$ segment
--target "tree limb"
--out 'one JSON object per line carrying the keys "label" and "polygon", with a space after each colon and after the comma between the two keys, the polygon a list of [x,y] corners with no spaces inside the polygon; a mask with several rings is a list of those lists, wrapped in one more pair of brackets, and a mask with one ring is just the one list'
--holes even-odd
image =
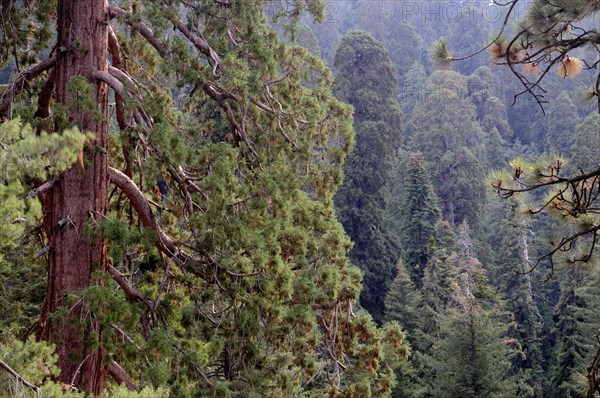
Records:
{"label": "tree limb", "polygon": [[35,392],[39,397],[41,394],[41,389],[32,384],[26,380],[10,367],[10,366],[0,359],[0,367],[4,369],[6,371],[12,376]]}
{"label": "tree limb", "polygon": [[[171,237],[168,236],[157,223],[149,202],[143,193],[137,186],[133,180],[117,169],[109,167],[109,177],[112,183],[120,189],[129,200],[136,212],[143,226],[154,230],[158,236],[157,248],[170,257],[179,261],[182,265],[186,265],[187,269],[197,274],[201,265],[201,261],[195,258],[178,247]],[[190,269],[189,265],[195,266]]]}
{"label": "tree limb", "polygon": [[7,89],[0,95],[0,121],[4,120],[10,116],[12,104],[16,95],[34,78],[45,71],[55,66],[56,62],[56,57],[53,57],[41,62],[29,69],[18,74],[12,83],[9,84]]}
{"label": "tree limb", "polygon": [[52,69],[47,80],[42,88],[38,97],[38,106],[34,116],[43,119],[47,118],[50,114],[50,104],[55,87],[56,77],[55,69]]}
{"label": "tree limb", "polygon": [[124,292],[126,297],[128,301],[132,302],[139,301],[143,303],[150,311],[154,311],[154,307],[153,303],[136,289],[128,282],[124,275],[119,272],[113,265],[107,265],[107,271],[113,278],[118,284]]}
{"label": "tree limb", "polygon": [[208,58],[213,67],[213,76],[217,76],[217,69],[222,68],[221,61],[219,56],[204,38],[197,34],[187,27],[185,23],[181,19],[175,18],[173,22],[177,28],[184,36],[190,40],[194,46]]}
{"label": "tree limb", "polygon": [[124,384],[128,390],[133,391],[138,391],[138,389],[133,381],[124,369],[116,362],[112,361],[108,367],[108,373],[119,385]]}
{"label": "tree limb", "polygon": [[33,189],[25,196],[28,198],[33,198],[38,196],[44,193],[53,187],[54,185],[58,180],[58,178],[54,178]]}
{"label": "tree limb", "polygon": [[109,19],[118,18],[123,20],[127,24],[135,31],[145,38],[152,47],[154,47],[159,54],[164,57],[168,54],[168,50],[159,39],[155,37],[153,32],[151,28],[147,25],[141,22],[135,23],[128,19],[129,13],[122,9],[118,7],[110,4],[108,8],[109,12]]}
{"label": "tree limb", "polygon": [[92,77],[101,81],[107,84],[114,90],[117,95],[123,96],[124,90],[124,85],[115,77],[106,71],[96,70],[92,72]]}
{"label": "tree limb", "polygon": [[595,177],[600,176],[600,167],[597,170],[571,178],[556,177],[554,180],[546,182],[531,185],[527,185],[522,188],[501,187],[502,180],[491,185],[495,188],[500,192],[504,192],[511,195],[514,193],[527,192],[535,190],[542,187],[545,187],[563,183],[575,183]]}

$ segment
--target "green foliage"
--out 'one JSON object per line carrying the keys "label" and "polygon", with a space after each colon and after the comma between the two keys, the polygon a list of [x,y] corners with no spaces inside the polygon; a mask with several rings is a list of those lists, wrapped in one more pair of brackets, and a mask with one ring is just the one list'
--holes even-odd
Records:
{"label": "green foliage", "polygon": [[343,38],[336,51],[334,66],[338,77],[333,85],[337,97],[346,101],[360,109],[361,96],[355,91],[359,88],[369,91],[383,99],[387,99],[394,96],[396,89],[396,72],[389,57],[389,51],[384,47],[370,34],[364,31],[355,30],[347,33]]}
{"label": "green foliage", "polygon": [[399,261],[396,272],[396,276],[385,298],[385,317],[386,321],[396,321],[409,330],[413,330],[414,316],[417,315],[413,313],[416,290],[415,286],[403,262]]}
{"label": "green foliage", "polygon": [[[45,382],[46,378],[57,372],[56,361],[57,357],[54,353],[54,347],[44,342],[36,342],[34,337],[29,337],[27,341],[23,342],[8,333],[2,335],[2,342],[0,352],[0,358],[10,366],[15,372],[34,385],[39,386]],[[21,384],[3,369],[0,373],[0,396],[5,397],[14,397],[20,394],[24,397],[33,392],[27,390],[29,388]]]}
{"label": "green foliage", "polygon": [[433,43],[432,48],[432,60],[436,66],[440,69],[445,69],[449,68],[452,62],[452,55],[448,49],[447,44],[447,40],[444,36]]}
{"label": "green foliage", "polygon": [[570,168],[586,171],[590,171],[598,166],[598,159],[600,159],[600,150],[597,145],[591,145],[591,143],[600,141],[600,114],[596,113],[591,113],[576,127],[574,143],[571,149],[572,157]]}
{"label": "green foliage", "polygon": [[475,108],[466,96],[466,81],[460,74],[448,71],[437,71],[429,77],[427,84],[429,88],[427,99],[415,108],[408,127],[411,132],[409,146],[411,150],[422,152],[432,177],[433,185],[440,200],[442,215],[452,224],[460,224],[464,219],[475,225],[484,202],[483,169],[480,159],[483,159],[482,132],[476,120]]}
{"label": "green foliage", "polygon": [[492,266],[489,273],[497,288],[498,292],[504,299],[505,308],[513,315],[514,321],[507,335],[512,347],[520,352],[513,356],[510,374],[515,378],[517,396],[530,397],[543,396],[543,388],[548,382],[544,368],[550,355],[544,349],[551,346],[550,340],[551,318],[553,309],[549,302],[540,302],[537,297],[551,297],[553,287],[548,284],[540,285],[534,276],[527,273],[531,267],[533,259],[537,257],[539,241],[532,236],[531,231],[541,229],[539,225],[528,219],[519,209],[518,203],[506,201],[493,196],[489,201],[489,206],[486,211],[489,221],[485,221],[484,241],[490,245]]}
{"label": "green foliage", "polygon": [[[478,49],[487,35],[484,19],[448,23],[410,10],[404,2],[248,1],[177,1],[123,3],[127,15],[111,19],[131,81],[123,81],[126,127],[121,131],[111,112],[111,146],[85,150],[107,151],[111,167],[127,171],[147,199],[162,234],[143,225],[124,194],[111,186],[109,211],[86,225],[86,233],[106,240],[110,273],[95,273],[87,290],[65,297],[65,305],[49,317],[55,324],[67,320],[70,306],[80,302],[92,315],[73,325],[80,331],[97,328],[81,337],[88,347],[100,347],[130,375],[138,392],[108,381],[105,397],[496,397],[580,396],[582,379],[594,342],[597,307],[594,281],[584,269],[562,278],[553,336],[551,310],[558,299],[556,285],[536,287],[533,277],[513,274],[530,268],[540,252],[532,247],[552,231],[558,239],[598,224],[594,207],[569,206],[577,195],[569,190],[565,201],[556,200],[557,189],[527,200],[549,204],[566,226],[546,221],[526,224],[518,211],[538,211],[533,202],[520,208],[487,203],[482,181],[483,171],[501,168],[509,158],[521,157],[508,172],[496,172],[488,181],[502,191],[547,182],[566,169],[573,174],[596,170],[598,122],[593,115],[573,129],[584,108],[575,109],[565,92],[549,107],[549,123],[522,101],[507,109],[512,93],[503,70],[479,68],[469,76],[441,70],[427,78],[429,56],[444,69],[453,59],[444,38],[429,47],[434,36],[449,34],[451,47],[463,55]],[[26,331],[34,322],[43,299],[48,242],[40,223],[44,208],[29,192],[80,160],[86,170],[91,160],[80,157],[91,138],[70,125],[66,114],[79,111],[99,119],[92,83],[80,75],[67,83],[74,99],[66,105],[51,99],[51,117],[42,121],[32,116],[48,73],[29,77],[10,109],[33,127],[14,119],[0,126],[0,297],[0,330]],[[56,22],[56,0],[35,0],[1,14],[0,82],[51,52]],[[560,2],[561,7],[539,0],[526,15],[524,40],[561,55],[570,20],[580,21],[599,9],[596,4],[579,0]],[[43,389],[42,396],[83,396],[74,385],[71,391],[48,380],[58,372],[51,346],[28,339],[24,344],[10,336],[0,346],[0,357]],[[179,20],[218,54],[218,60],[204,54],[176,29]],[[19,384],[0,369],[0,396],[34,396],[28,389],[13,390]],[[155,48],[135,29],[125,26],[141,22],[148,26],[166,51]],[[267,20],[266,11],[293,40],[305,48],[281,42]],[[531,159],[541,147],[572,156],[568,164],[557,158]],[[591,240],[584,236],[565,259],[587,253]],[[314,54],[332,55],[339,42],[333,63],[336,79]],[[159,249],[166,235],[182,251],[176,256]],[[483,62],[479,59],[454,65],[462,72],[471,72]],[[401,108],[407,116],[408,148],[403,148]],[[477,228],[475,243],[470,241],[465,224],[454,230],[465,219]],[[598,35],[593,31],[580,39],[594,44]],[[309,24],[309,19],[328,22],[321,26]],[[118,102],[111,94],[109,110]]]}
{"label": "green foliage", "polygon": [[[0,359],[8,365],[15,372],[26,381],[39,388],[39,394],[11,375],[3,367],[0,373],[0,398],[28,398],[32,397],[43,398],[84,397],[85,395],[74,388],[56,383],[49,379],[59,371],[56,365],[57,356],[54,352],[54,346],[42,341],[37,342],[32,335],[25,341],[21,341],[8,332],[1,335],[0,354]],[[105,394],[106,398],[167,398],[169,395],[167,390],[163,388],[154,389],[149,387],[145,387],[139,391],[129,391],[123,386],[110,386]]]}
{"label": "green foliage", "polygon": [[355,109],[354,125],[356,132],[356,144],[344,167],[346,179],[336,196],[336,204],[341,222],[354,244],[349,258],[364,271],[364,289],[361,295],[361,305],[371,313],[377,322],[383,321],[383,300],[393,277],[394,269],[398,256],[397,242],[385,219],[386,201],[384,194],[386,186],[390,181],[396,150],[402,139],[400,134],[402,118],[398,103],[393,97],[397,81],[387,50],[368,33],[361,31],[351,31],[343,38],[336,52],[334,65],[338,72],[334,84],[334,91],[337,97],[350,103]]}
{"label": "green foliage", "polygon": [[[81,292],[66,295],[63,307],[48,316],[53,325],[69,320],[87,348],[103,348],[107,365],[114,359],[130,377],[140,392],[128,392],[109,381],[104,395],[122,397],[167,396],[263,397],[388,396],[394,384],[393,368],[405,363],[408,351],[401,328],[394,324],[379,330],[366,312],[353,309],[361,291],[361,274],[346,258],[352,245],[336,217],[332,199],[342,180],[342,165],[354,142],[350,107],[333,98],[331,72],[305,49],[281,42],[267,21],[263,1],[232,1],[226,8],[213,2],[133,2],[113,26],[131,82],[124,79],[124,96],[110,100],[116,107],[121,99],[127,127],[119,132],[111,114],[111,147],[94,149],[107,152],[110,166],[126,170],[149,204],[156,227],[146,225],[124,193],[110,187],[108,211],[86,224],[86,234],[106,240],[108,271],[90,275],[90,285]],[[66,105],[50,100],[51,122],[33,120],[32,112],[22,107],[23,119],[42,127],[38,132],[11,120],[0,130],[3,168],[0,213],[9,217],[28,217],[27,226],[39,223],[42,210],[37,199],[23,199],[30,189],[53,178],[82,157],[83,147],[92,138],[69,125],[60,135],[44,133],[69,124],[68,115],[78,112],[99,119],[91,82],[81,75],[67,82],[74,99]],[[380,85],[390,94],[384,99],[394,111],[380,110],[386,121],[365,120],[362,132],[380,134],[377,148],[361,141],[363,152],[380,151],[371,155],[373,170],[378,169],[377,156],[392,157],[395,148],[384,145],[390,139],[399,145],[401,114],[393,100],[396,73],[390,63],[384,67],[392,83]],[[0,268],[2,286],[10,277],[24,275],[22,257],[6,255],[25,231],[22,227],[0,231],[0,251],[8,260]],[[317,20],[324,18],[325,1],[306,0],[274,17],[293,31],[305,10]],[[185,35],[171,33],[180,21],[217,54],[209,63]],[[149,26],[165,52],[156,49],[136,30],[124,26],[141,22]],[[17,319],[11,313],[3,323],[26,330],[28,317]],[[2,298],[22,300],[23,289],[2,289]],[[68,312],[81,305],[90,316],[74,322]],[[385,184],[389,158],[373,183],[379,187]],[[165,235],[181,250],[174,254],[163,249]],[[15,97],[15,106],[31,100],[25,90]],[[36,98],[43,84],[32,85],[31,94]],[[63,386],[46,385],[56,397]],[[19,267],[16,273],[9,272],[9,262]],[[35,251],[29,245],[26,258],[32,258]],[[369,106],[378,102],[379,96],[371,96]],[[46,11],[56,13],[48,2]],[[380,45],[375,53],[386,53]]]}
{"label": "green foliage", "polygon": [[558,153],[567,158],[571,158],[571,148],[574,144],[575,138],[575,128],[579,123],[579,119],[576,107],[567,93],[563,90],[560,94],[548,109],[548,130],[545,139],[545,148],[546,152]]}
{"label": "green foliage", "polygon": [[[581,375],[586,374],[586,370],[592,361],[597,350],[597,326],[600,321],[598,310],[599,303],[598,298],[597,271],[592,268],[574,266],[561,276],[561,294],[556,310],[558,320],[555,325],[558,337],[555,349],[550,388],[547,396],[554,397],[583,397],[587,396],[578,379]],[[593,262],[591,266],[597,266],[597,262]]]}
{"label": "green foliage", "polygon": [[[477,115],[477,119],[486,136],[496,129],[503,140],[510,140],[513,136],[513,132],[507,118],[507,107],[501,100],[499,90],[501,88],[500,81],[488,67],[480,67],[471,74],[467,79],[467,88],[471,101],[476,108]],[[488,150],[501,150],[501,147],[491,148],[486,145]]]}
{"label": "green foliage", "polygon": [[429,260],[429,245],[434,238],[435,225],[441,217],[437,197],[434,191],[424,158],[421,152],[410,153],[404,176],[402,196],[398,211],[402,222],[402,229],[400,233],[403,252],[403,258],[407,268],[412,276],[414,283],[420,287],[422,282],[423,271]]}
{"label": "green foliage", "polygon": [[28,181],[35,179],[45,181],[55,176],[69,167],[77,160],[77,155],[83,148],[84,142],[92,137],[88,134],[81,134],[77,128],[65,130],[62,134],[36,134],[30,125],[24,124],[18,119],[13,119],[0,125],[0,142],[3,148],[2,156],[0,157],[2,174],[0,178],[5,181],[14,181],[24,179]]}
{"label": "green foliage", "polygon": [[65,131],[63,135],[47,134],[36,135],[31,126],[23,123],[17,118],[0,124],[0,219],[5,220],[0,232],[0,299],[0,325],[5,331],[12,327],[21,328],[30,326],[39,309],[43,293],[43,260],[38,252],[43,253],[44,245],[40,238],[40,219],[43,208],[37,199],[29,197],[28,193],[41,181],[51,178],[72,165],[88,136],[80,134],[77,128]]}
{"label": "green foliage", "polygon": [[440,332],[441,339],[435,343],[433,350],[435,358],[436,370],[434,397],[447,397],[452,398],[501,397],[512,396],[514,389],[513,381],[506,377],[509,369],[509,363],[507,356],[510,350],[501,339],[505,331],[502,325],[482,309],[475,306],[471,306],[464,309],[452,309],[443,321]]}
{"label": "green foliage", "polygon": [[458,252],[448,259],[450,263],[455,263],[453,271],[455,275],[452,279],[452,301],[448,301],[448,311],[440,324],[439,339],[433,343],[433,364],[435,370],[434,397],[504,397],[514,391],[514,380],[508,377],[510,365],[510,357],[513,353],[510,342],[504,339],[508,328],[501,318],[502,312],[493,288],[489,284],[480,263],[474,256],[468,225],[464,223],[459,226]]}

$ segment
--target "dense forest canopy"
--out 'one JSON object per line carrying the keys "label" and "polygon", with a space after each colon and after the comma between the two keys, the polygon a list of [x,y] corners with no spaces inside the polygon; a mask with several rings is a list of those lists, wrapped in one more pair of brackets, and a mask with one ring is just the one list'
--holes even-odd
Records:
{"label": "dense forest canopy", "polygon": [[412,397],[416,398],[599,397],[600,327],[600,95],[598,2],[577,0],[515,0],[500,2],[337,0],[1,0],[0,9],[0,397]]}

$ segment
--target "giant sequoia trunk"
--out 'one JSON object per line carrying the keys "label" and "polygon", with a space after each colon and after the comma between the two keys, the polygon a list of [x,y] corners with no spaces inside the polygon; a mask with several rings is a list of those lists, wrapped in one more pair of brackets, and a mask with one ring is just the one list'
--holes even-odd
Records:
{"label": "giant sequoia trunk", "polygon": [[[106,147],[108,139],[107,124],[107,86],[94,80],[91,73],[95,70],[107,71],[107,0],[58,0],[58,35],[56,75],[56,101],[65,107],[69,125],[78,125],[82,131],[92,131],[96,138],[86,145],[84,152],[84,169],[79,163],[63,173],[44,199],[44,227],[51,247],[48,266],[48,287],[37,335],[56,344],[60,370],[59,381],[98,395],[104,387],[105,379],[104,350],[96,345],[84,344],[83,337],[101,333],[84,300],[69,308],[68,316],[60,322],[51,322],[49,316],[63,305],[63,299],[67,294],[80,292],[91,284],[90,277],[95,270],[104,270],[106,266],[106,244],[100,237],[91,238],[88,227],[106,213],[107,205],[108,171]],[[92,100],[97,104],[92,111],[82,103],[82,92],[69,91],[68,85],[74,76],[82,76],[92,87]],[[79,322],[85,322],[83,332],[75,327]]]}

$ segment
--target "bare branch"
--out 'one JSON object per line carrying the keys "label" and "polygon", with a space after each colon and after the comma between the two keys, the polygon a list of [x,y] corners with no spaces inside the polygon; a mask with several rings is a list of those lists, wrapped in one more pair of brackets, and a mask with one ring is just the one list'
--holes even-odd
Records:
{"label": "bare branch", "polygon": [[46,192],[54,186],[54,185],[58,180],[58,178],[54,178],[33,189],[25,196],[28,198],[33,198],[38,196]]}
{"label": "bare branch", "polygon": [[0,95],[0,121],[10,117],[12,108],[11,106],[15,98],[22,89],[28,86],[29,82],[40,74],[55,66],[56,62],[56,57],[53,57],[39,63],[30,69],[22,72],[17,75],[13,82],[9,84],[7,89]]}
{"label": "bare branch", "polygon": [[32,390],[39,396],[41,396],[41,389],[32,384],[26,380],[10,367],[10,366],[0,359],[0,367],[4,369],[6,371],[12,376]]}
{"label": "bare branch", "polygon": [[168,54],[168,49],[162,43],[159,39],[155,37],[153,32],[151,28],[147,25],[141,22],[136,23],[131,21],[127,17],[131,15],[124,10],[120,8],[110,4],[109,9],[109,18],[118,18],[122,20],[131,27],[134,31],[138,32],[141,36],[145,38],[152,47],[154,47],[159,54],[164,57]]}
{"label": "bare branch", "polygon": [[108,272],[119,285],[124,292],[126,297],[128,301],[132,302],[139,301],[143,303],[151,312],[155,310],[155,307],[149,299],[142,294],[129,283],[123,274],[120,273],[116,268],[111,265],[107,265],[107,270]]}
{"label": "bare branch", "polygon": [[119,385],[124,384],[128,390],[133,391],[138,391],[138,389],[133,381],[124,369],[116,362],[112,361],[108,367],[108,373]]}

